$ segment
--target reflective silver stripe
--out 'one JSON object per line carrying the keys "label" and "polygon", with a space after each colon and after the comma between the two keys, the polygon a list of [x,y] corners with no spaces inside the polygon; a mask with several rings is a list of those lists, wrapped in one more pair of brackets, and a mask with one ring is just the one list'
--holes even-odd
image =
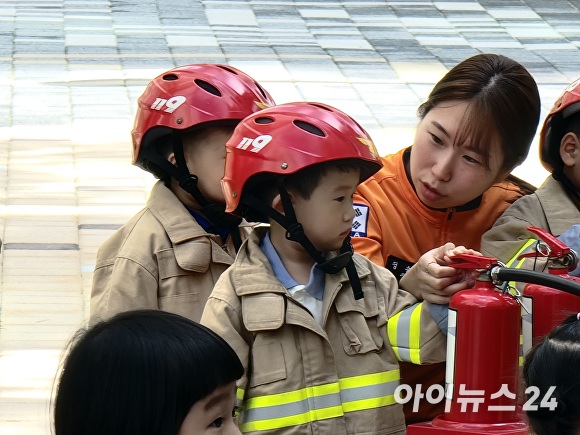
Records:
{"label": "reflective silver stripe", "polygon": [[290,403],[267,406],[247,409],[242,413],[244,423],[263,420],[280,418],[304,413],[315,410],[323,409],[336,406],[341,406],[341,397],[340,393],[335,393],[313,397],[309,397],[303,400]]}
{"label": "reflective silver stripe", "polygon": [[396,389],[399,385],[399,380],[391,381],[375,385],[365,386],[345,389],[341,389],[340,396],[343,402],[349,402],[377,397],[393,395]]}
{"label": "reflective silver stripe", "polygon": [[397,325],[396,344],[398,348],[399,358],[402,361],[415,362],[410,350],[418,350],[413,348],[411,341],[411,333],[412,331],[411,318],[416,308],[418,308],[421,303],[417,303],[401,311],[401,312],[397,319]]}
{"label": "reflective silver stripe", "polygon": [[400,370],[367,374],[340,379],[338,382],[303,388],[299,390],[257,397],[248,399],[241,417],[241,426],[245,431],[273,429],[308,423],[314,421],[339,417],[346,413],[382,407],[395,403],[394,393],[399,384]]}

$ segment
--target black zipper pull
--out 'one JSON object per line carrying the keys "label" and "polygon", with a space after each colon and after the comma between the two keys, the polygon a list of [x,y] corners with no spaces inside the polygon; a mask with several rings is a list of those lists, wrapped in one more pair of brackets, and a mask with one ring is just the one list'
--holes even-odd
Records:
{"label": "black zipper pull", "polygon": [[452,216],[453,216],[455,209],[456,208],[450,208],[449,210],[447,219],[450,220],[451,220]]}

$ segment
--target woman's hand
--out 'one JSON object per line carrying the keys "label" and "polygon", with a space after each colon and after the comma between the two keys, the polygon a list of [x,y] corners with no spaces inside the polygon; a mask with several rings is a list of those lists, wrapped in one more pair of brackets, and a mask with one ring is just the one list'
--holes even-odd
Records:
{"label": "woman's hand", "polygon": [[442,246],[431,250],[421,256],[418,262],[407,271],[400,281],[400,287],[412,294],[418,299],[438,304],[447,304],[453,294],[461,290],[473,287],[478,273],[472,270],[458,269],[448,266],[451,256],[463,253],[483,255],[479,252],[460,246],[456,246],[452,243],[447,243]]}

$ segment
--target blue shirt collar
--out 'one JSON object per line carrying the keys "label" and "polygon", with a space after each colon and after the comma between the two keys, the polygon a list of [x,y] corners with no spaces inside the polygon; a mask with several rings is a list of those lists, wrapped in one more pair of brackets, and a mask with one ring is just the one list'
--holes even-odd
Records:
{"label": "blue shirt collar", "polygon": [[226,227],[217,227],[198,212],[188,207],[187,208],[190,213],[201,227],[208,233],[218,235],[223,243],[225,243],[228,237],[237,225]]}
{"label": "blue shirt collar", "polygon": [[[260,243],[260,247],[262,251],[267,258],[271,265],[275,276],[286,289],[289,289],[298,285],[299,285],[290,275],[285,268],[281,260],[270,239],[268,231]],[[306,291],[312,296],[318,300],[322,300],[324,291],[325,279],[325,274],[314,265],[311,270],[309,280],[305,287]]]}

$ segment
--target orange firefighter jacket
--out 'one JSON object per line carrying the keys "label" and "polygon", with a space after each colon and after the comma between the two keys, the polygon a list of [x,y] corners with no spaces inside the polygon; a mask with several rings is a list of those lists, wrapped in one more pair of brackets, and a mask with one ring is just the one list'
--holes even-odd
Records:
{"label": "orange firefighter jacket", "polygon": [[445,337],[429,314],[428,303],[418,303],[412,295],[399,289],[396,280],[391,273],[355,253],[354,259],[364,294],[364,299],[355,300],[346,270],[326,276],[323,298],[323,318],[321,326],[304,306],[294,300],[276,277],[260,245],[266,229],[256,229],[242,246],[233,265],[220,277],[206,305],[201,322],[221,335],[236,351],[247,371],[238,384],[238,397],[243,409],[240,420],[242,433],[257,434],[405,434],[403,408],[394,400],[394,392],[399,383],[398,359],[411,359],[418,363],[441,361],[445,358]]}
{"label": "orange firefighter jacket", "polygon": [[[496,220],[508,206],[525,193],[518,185],[507,181],[495,184],[491,187],[479,198],[463,206],[442,210],[437,210],[426,207],[418,198],[405,172],[404,161],[410,154],[410,147],[382,158],[383,168],[359,186],[354,198],[355,218],[351,235],[355,251],[365,256],[378,265],[385,266],[399,279],[425,252],[449,242],[479,251],[482,234],[493,225]],[[416,383],[422,383],[423,391],[436,382],[444,386],[445,370],[444,363],[431,366],[416,366],[402,363],[402,382],[411,385],[414,391]],[[411,413],[412,401],[405,405],[407,423],[429,420],[444,412],[444,404],[432,405],[423,400],[420,404],[418,413]]]}
{"label": "orange firefighter jacket", "polygon": [[495,184],[491,187],[479,198],[463,206],[442,210],[431,209],[421,203],[406,175],[403,160],[403,154],[410,151],[410,147],[397,153],[382,158],[383,164],[382,169],[359,186],[354,198],[355,208],[359,208],[353,225],[352,240],[355,251],[365,256],[375,263],[385,266],[389,257],[395,257],[414,264],[425,252],[449,242],[479,251],[482,234],[492,226],[496,220],[508,206],[524,194],[523,190],[517,185],[507,181]]}

